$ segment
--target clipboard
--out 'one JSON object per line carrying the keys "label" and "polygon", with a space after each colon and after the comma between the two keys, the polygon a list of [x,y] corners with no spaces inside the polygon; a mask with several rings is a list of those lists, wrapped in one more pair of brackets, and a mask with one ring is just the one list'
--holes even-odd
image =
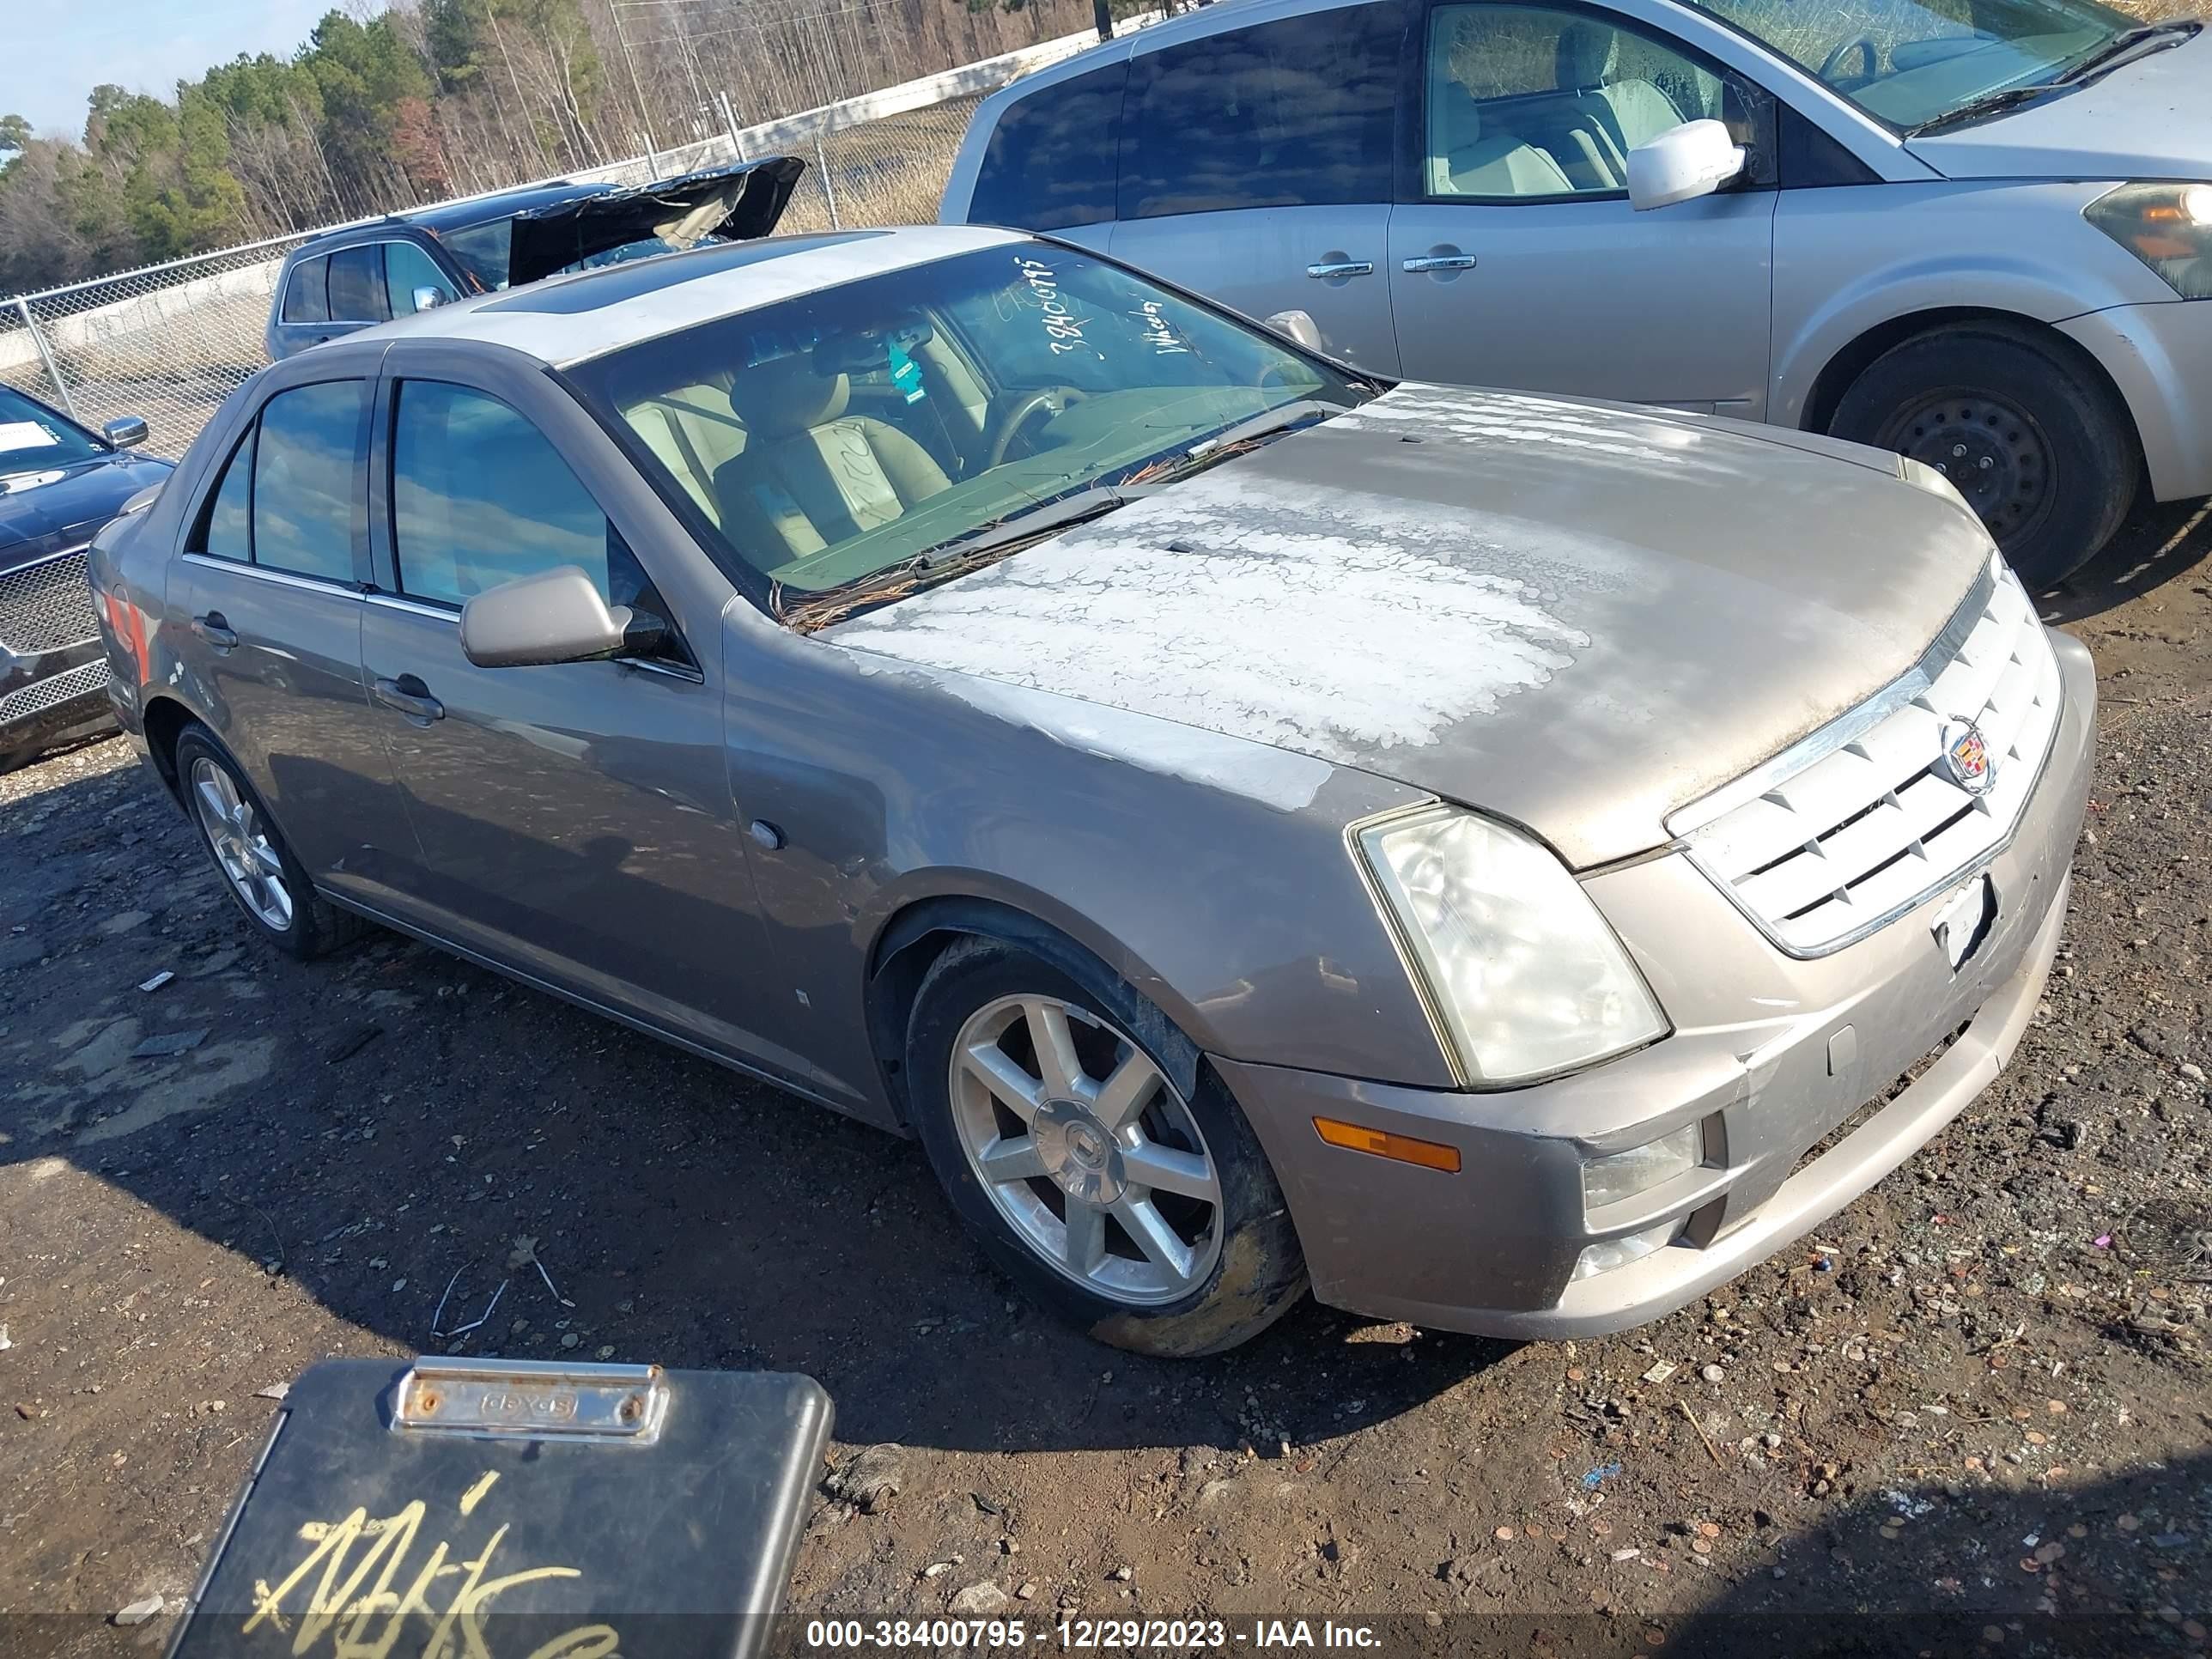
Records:
{"label": "clipboard", "polygon": [[331,1359],[314,1365],[292,1385],[170,1644],[169,1659],[749,1659],[762,1650],[782,1597],[834,1414],[827,1393],[803,1375],[665,1370],[661,1367],[426,1358],[408,1364],[378,1359]]}

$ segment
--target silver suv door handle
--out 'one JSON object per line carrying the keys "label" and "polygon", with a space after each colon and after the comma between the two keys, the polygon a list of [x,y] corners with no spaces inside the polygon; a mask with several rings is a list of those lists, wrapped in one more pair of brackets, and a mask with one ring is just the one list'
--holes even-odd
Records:
{"label": "silver suv door handle", "polygon": [[1322,280],[1373,275],[1375,270],[1374,262],[1363,260],[1346,260],[1335,262],[1310,264],[1305,270],[1309,277]]}
{"label": "silver suv door handle", "polygon": [[1403,262],[1402,270],[1413,274],[1463,270],[1476,268],[1479,262],[1475,255],[1433,255],[1408,258]]}

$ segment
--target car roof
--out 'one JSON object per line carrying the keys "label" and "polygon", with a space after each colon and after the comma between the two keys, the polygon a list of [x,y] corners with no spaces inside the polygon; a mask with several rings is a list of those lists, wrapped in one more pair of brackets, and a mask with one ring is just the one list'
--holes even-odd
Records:
{"label": "car roof", "polygon": [[708,241],[689,250],[607,265],[444,306],[343,337],[348,339],[426,338],[478,342],[516,350],[556,368],[571,365],[652,338],[878,274],[911,268],[956,254],[1034,241],[1019,232],[967,226],[925,226],[789,235],[739,242]]}
{"label": "car roof", "polygon": [[387,236],[396,228],[416,227],[440,234],[583,198],[608,193],[617,187],[605,182],[556,181],[396,212],[376,220],[338,229],[302,245],[291,257],[297,258]]}

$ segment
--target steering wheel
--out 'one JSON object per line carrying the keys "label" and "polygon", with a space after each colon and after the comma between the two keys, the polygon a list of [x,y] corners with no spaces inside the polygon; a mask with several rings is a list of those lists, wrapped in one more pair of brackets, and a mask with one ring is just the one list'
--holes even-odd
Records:
{"label": "steering wheel", "polygon": [[1054,386],[1040,388],[1024,397],[995,422],[989,438],[988,465],[994,467],[1004,463],[1016,436],[1042,414],[1053,419],[1075,404],[1086,400],[1087,394],[1078,387]]}
{"label": "steering wheel", "polygon": [[1817,72],[1820,79],[1832,85],[1842,85],[1841,66],[1853,52],[1863,54],[1863,69],[1850,84],[1856,85],[1871,80],[1878,71],[1880,47],[1869,34],[1860,33],[1840,43],[1826,55]]}

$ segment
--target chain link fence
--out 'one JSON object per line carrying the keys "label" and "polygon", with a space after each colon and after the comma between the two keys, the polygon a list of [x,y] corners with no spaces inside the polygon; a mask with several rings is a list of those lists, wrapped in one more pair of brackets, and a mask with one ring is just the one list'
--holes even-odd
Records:
{"label": "chain link fence", "polygon": [[[266,362],[264,332],[274,285],[286,252],[335,226],[0,301],[0,380],[55,404],[92,428],[128,414],[145,416],[153,453],[179,457],[226,397]],[[747,156],[781,153],[800,155],[809,165],[779,228],[789,232],[933,222],[953,158],[975,108],[990,90],[1079,49],[1090,37],[1076,36],[746,130],[569,176],[636,185]]]}
{"label": "chain link fence", "polygon": [[144,416],[155,452],[179,456],[226,397],[267,361],[263,336],[275,280],[284,255],[312,232],[0,302],[0,380],[58,405],[94,428],[124,415]]}

